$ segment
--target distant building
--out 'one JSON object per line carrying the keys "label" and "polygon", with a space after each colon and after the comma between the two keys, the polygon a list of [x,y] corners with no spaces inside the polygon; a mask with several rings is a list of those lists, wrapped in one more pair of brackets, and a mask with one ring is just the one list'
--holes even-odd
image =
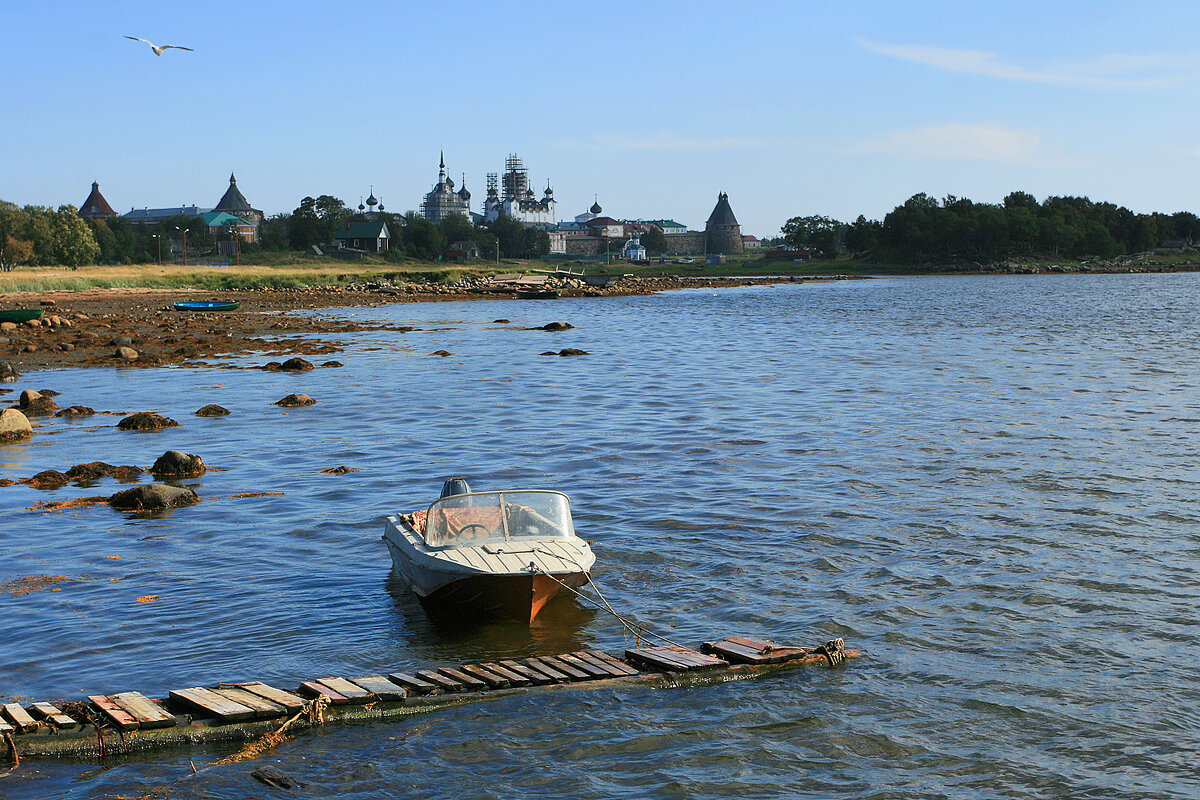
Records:
{"label": "distant building", "polygon": [[370,186],[369,195],[366,200],[366,205],[360,200],[358,207],[358,212],[370,215],[384,212],[385,208],[382,202],[382,198],[377,199],[374,194],[373,190],[373,186]]}
{"label": "distant building", "polygon": [[385,222],[381,220],[374,221],[348,222],[346,228],[335,237],[341,247],[358,250],[363,250],[374,253],[386,252],[389,247],[390,233]]}
{"label": "distant building", "polygon": [[740,226],[730,206],[727,194],[723,191],[719,193],[717,204],[706,223],[705,232],[705,252],[716,254],[734,254],[744,252],[744,245]]}
{"label": "distant building", "polygon": [[258,241],[258,229],[265,216],[263,211],[252,208],[238,188],[235,176],[231,173],[228,188],[218,203],[212,210],[216,212],[226,212],[240,219],[253,228],[250,237],[244,237],[248,241]]}
{"label": "distant building", "polygon": [[90,193],[84,203],[79,207],[78,216],[87,219],[104,219],[118,216],[101,193],[98,186],[98,182],[93,182]]}
{"label": "distant building", "polygon": [[176,207],[132,209],[121,217],[136,225],[152,226],[173,218],[183,216],[204,218],[206,224],[213,233],[229,230],[230,218],[238,220],[234,225],[243,240],[250,242],[258,241],[259,228],[265,216],[263,211],[253,208],[237,187],[235,175],[231,174],[228,188],[215,208],[205,208],[194,205]]}
{"label": "distant building", "polygon": [[245,242],[251,242],[255,241],[257,226],[244,219],[225,211],[210,211],[199,215],[205,222],[210,232],[215,236],[233,231]]}
{"label": "distant building", "polygon": [[506,167],[502,182],[496,173],[488,173],[487,194],[484,204],[483,222],[493,222],[503,215],[521,222],[528,227],[539,226],[552,226],[556,224],[556,203],[552,189],[548,182],[540,200],[530,185],[527,171],[521,159],[515,154],[510,154],[506,160]]}
{"label": "distant building", "polygon": [[753,235],[743,235],[742,237],[744,249],[752,249],[761,248],[762,244],[759,238]]}
{"label": "distant building", "polygon": [[193,205],[177,207],[132,209],[121,217],[128,220],[135,225],[155,225],[168,219],[181,216],[199,216],[212,210]]}
{"label": "distant building", "polygon": [[647,260],[647,250],[642,244],[641,246],[638,235],[635,235],[626,242],[622,250],[622,256],[627,260],[633,262],[642,262]]}
{"label": "distant building", "polygon": [[422,216],[428,221],[434,224],[439,224],[452,214],[461,214],[469,220],[472,219],[470,208],[471,195],[464,185],[458,192],[454,192],[455,182],[447,176],[444,160],[442,153],[439,164],[439,178],[432,190],[424,196],[420,209]]}

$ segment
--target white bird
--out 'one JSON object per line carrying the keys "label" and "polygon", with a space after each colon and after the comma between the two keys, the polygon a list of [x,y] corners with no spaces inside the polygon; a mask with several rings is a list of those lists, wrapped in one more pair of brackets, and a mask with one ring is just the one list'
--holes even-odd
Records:
{"label": "white bird", "polygon": [[125,38],[149,44],[156,56],[161,56],[165,50],[172,49],[179,49],[189,51],[193,51],[192,48],[172,45],[167,45],[159,46],[147,40],[140,38],[126,35]]}

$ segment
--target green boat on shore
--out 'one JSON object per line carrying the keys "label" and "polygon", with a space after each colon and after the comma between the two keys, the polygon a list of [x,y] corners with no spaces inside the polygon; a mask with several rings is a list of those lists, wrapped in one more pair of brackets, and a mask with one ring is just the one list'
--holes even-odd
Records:
{"label": "green boat on shore", "polygon": [[237,310],[241,305],[240,301],[178,301],[173,303],[173,307],[177,310],[192,311],[228,311]]}
{"label": "green boat on shore", "polygon": [[41,309],[9,309],[5,310],[0,310],[0,322],[8,322],[19,323],[28,321],[39,318],[43,315],[44,311]]}

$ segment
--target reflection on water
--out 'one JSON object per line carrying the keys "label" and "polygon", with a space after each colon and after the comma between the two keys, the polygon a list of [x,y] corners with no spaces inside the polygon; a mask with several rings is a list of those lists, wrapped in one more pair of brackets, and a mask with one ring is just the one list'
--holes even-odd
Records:
{"label": "reflection on water", "polygon": [[[426,506],[446,476],[465,475],[479,489],[527,486],[568,492],[580,534],[594,543],[597,579],[615,608],[681,642],[739,633],[807,644],[840,635],[869,655],[851,666],[694,690],[579,691],[456,708],[403,723],[323,730],[283,744],[269,760],[310,784],[305,796],[562,797],[1195,797],[1194,753],[1200,748],[1200,632],[1194,617],[1200,556],[1200,382],[1200,279],[1198,275],[913,278],[685,292],[625,299],[420,304],[347,312],[419,327],[410,333],[360,333],[339,358],[347,366],[293,375],[252,370],[66,370],[32,375],[14,388],[56,388],[59,402],[116,411],[158,410],[183,424],[154,434],[115,431],[116,417],[41,421],[33,444],[0,448],[0,477],[20,478],[89,461],[149,466],[166,448],[199,454],[214,470],[194,481],[202,503],[154,518],[129,518],[101,505],[48,513],[34,503],[116,492],[115,481],[41,492],[22,485],[0,488],[0,584],[25,576],[63,576],[39,592],[0,592],[0,691],[47,699],[135,689],[159,696],[172,688],[254,678],[293,686],[297,679],[628,644],[613,617],[560,597],[530,626],[433,621],[390,577],[391,560],[380,536],[385,515]],[[65,763],[25,766],[0,787],[10,798],[133,796],[175,779],[170,797],[260,797],[245,763],[189,774],[224,749],[156,754],[105,770]],[[321,402],[286,410],[270,403],[300,390]],[[228,418],[195,418],[191,412],[211,401],[233,410]],[[520,329],[562,320],[576,328],[559,332]],[[566,347],[590,356],[543,358]],[[344,464],[360,472],[322,474]]]}

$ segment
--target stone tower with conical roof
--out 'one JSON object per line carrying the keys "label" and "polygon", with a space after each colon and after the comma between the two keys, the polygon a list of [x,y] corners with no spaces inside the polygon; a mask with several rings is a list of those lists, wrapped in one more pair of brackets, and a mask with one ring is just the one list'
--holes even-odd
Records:
{"label": "stone tower with conical roof", "polygon": [[101,193],[98,186],[98,182],[93,182],[90,193],[78,211],[78,216],[85,219],[104,219],[118,216]]}
{"label": "stone tower with conical roof", "polygon": [[228,189],[213,210],[217,212],[226,212],[250,223],[256,228],[255,240],[257,240],[257,230],[264,218],[264,212],[253,208],[238,188],[235,176],[231,173]]}
{"label": "stone tower with conical roof", "polygon": [[740,226],[730,206],[727,193],[719,192],[717,203],[706,223],[705,232],[706,252],[712,254],[739,254],[744,252],[744,245]]}

